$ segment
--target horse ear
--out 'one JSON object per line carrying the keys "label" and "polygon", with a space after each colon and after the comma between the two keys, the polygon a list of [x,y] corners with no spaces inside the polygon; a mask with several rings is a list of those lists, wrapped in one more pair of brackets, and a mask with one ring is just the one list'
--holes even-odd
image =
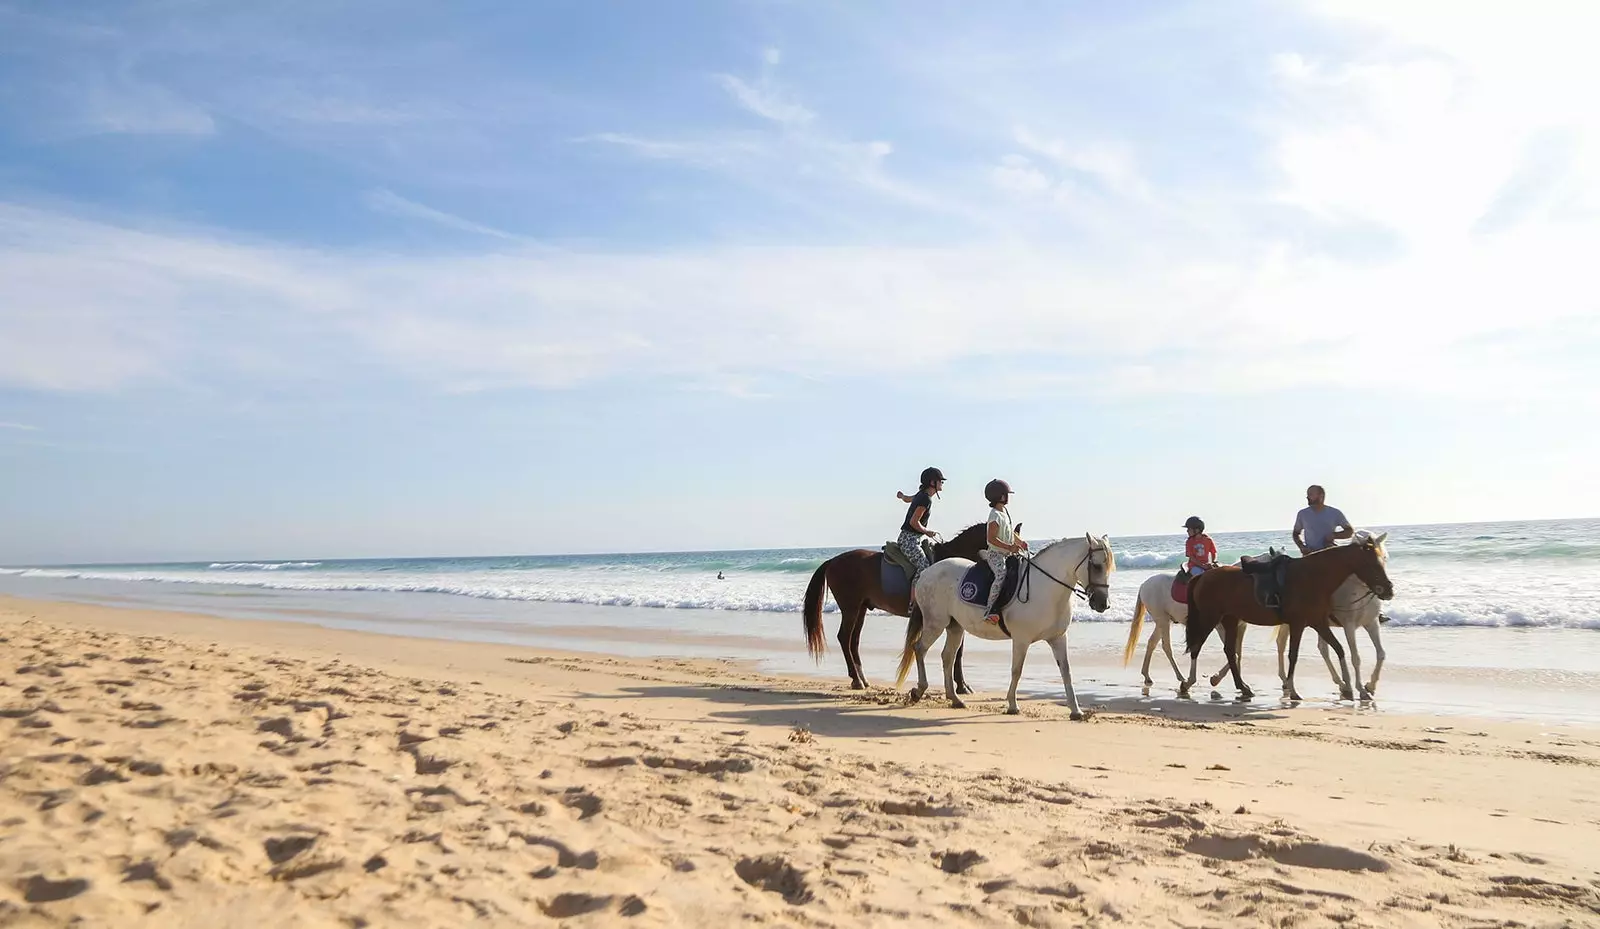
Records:
{"label": "horse ear", "polygon": [[1386,531],[1378,536],[1376,539],[1376,543],[1381,546],[1386,540],[1389,533]]}
{"label": "horse ear", "polygon": [[1086,532],[1085,537],[1087,542],[1092,546],[1096,541],[1091,533]]}

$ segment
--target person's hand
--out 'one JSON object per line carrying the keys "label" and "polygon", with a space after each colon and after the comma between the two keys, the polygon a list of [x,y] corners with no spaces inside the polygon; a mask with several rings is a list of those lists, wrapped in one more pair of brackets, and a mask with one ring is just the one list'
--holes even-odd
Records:
{"label": "person's hand", "polygon": [[1024,540],[1018,540],[1018,548],[1019,552],[1024,552],[1029,550],[1028,543]]}

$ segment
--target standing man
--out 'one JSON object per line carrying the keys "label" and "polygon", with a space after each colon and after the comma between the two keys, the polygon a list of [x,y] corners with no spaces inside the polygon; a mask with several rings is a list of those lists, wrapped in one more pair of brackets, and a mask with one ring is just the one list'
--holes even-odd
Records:
{"label": "standing man", "polygon": [[1308,506],[1299,511],[1293,529],[1293,538],[1302,555],[1308,554],[1332,546],[1336,541],[1351,538],[1355,532],[1344,514],[1337,508],[1325,505],[1325,489],[1319,485],[1311,485],[1306,492]]}

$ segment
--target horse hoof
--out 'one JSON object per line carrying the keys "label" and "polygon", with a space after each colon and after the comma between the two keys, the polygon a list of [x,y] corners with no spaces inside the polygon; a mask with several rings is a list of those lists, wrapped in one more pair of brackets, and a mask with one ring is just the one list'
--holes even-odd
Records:
{"label": "horse hoof", "polygon": [[1345,689],[1340,691],[1340,700],[1351,701],[1355,699],[1352,691]]}
{"label": "horse hoof", "polygon": [[1212,687],[1218,686],[1221,682],[1223,678],[1223,674],[1218,674],[1209,678],[1209,682]]}
{"label": "horse hoof", "polygon": [[974,692],[970,687],[963,683],[958,685],[955,692],[960,695],[969,695]]}
{"label": "horse hoof", "polygon": [[1291,692],[1288,696],[1289,702],[1296,703],[1302,702],[1302,697],[1296,692]]}
{"label": "horse hoof", "polygon": [[1081,721],[1086,718],[1084,713],[1080,710],[1071,712],[1070,717],[1071,721]]}
{"label": "horse hoof", "polygon": [[1247,687],[1241,689],[1240,694],[1241,699],[1248,700],[1254,698],[1254,692]]}
{"label": "horse hoof", "polygon": [[966,704],[957,697],[952,697],[950,701],[952,708],[957,709],[967,709]]}
{"label": "horse hoof", "polygon": [[852,690],[864,690],[868,688],[864,681],[857,680],[853,679],[850,686]]}
{"label": "horse hoof", "polygon": [[924,695],[924,691],[916,689],[913,689],[906,694],[910,702],[914,703],[920,701]]}
{"label": "horse hoof", "polygon": [[1018,707],[1013,706],[1005,708],[1004,715],[1020,715],[1020,710]]}
{"label": "horse hoof", "polygon": [[1377,686],[1376,682],[1371,682],[1366,687],[1364,692],[1369,699],[1375,695]]}
{"label": "horse hoof", "polygon": [[1186,697],[1190,696],[1191,684],[1187,683],[1180,684],[1178,691],[1178,696],[1182,697]]}

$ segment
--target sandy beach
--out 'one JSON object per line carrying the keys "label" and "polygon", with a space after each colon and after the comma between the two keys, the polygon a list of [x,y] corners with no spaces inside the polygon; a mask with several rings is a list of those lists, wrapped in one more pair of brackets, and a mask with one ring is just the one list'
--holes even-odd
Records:
{"label": "sandy beach", "polygon": [[1060,699],[1026,699],[1020,718],[999,715],[1001,693],[983,693],[963,712],[932,698],[914,707],[888,689],[855,694],[831,683],[761,674],[737,661],[623,658],[106,607],[0,598],[0,926],[720,925],[867,926],[919,923],[971,926],[1579,926],[1600,924],[1600,733],[1583,728],[1216,701],[1105,708],[1087,723],[1069,723]]}

